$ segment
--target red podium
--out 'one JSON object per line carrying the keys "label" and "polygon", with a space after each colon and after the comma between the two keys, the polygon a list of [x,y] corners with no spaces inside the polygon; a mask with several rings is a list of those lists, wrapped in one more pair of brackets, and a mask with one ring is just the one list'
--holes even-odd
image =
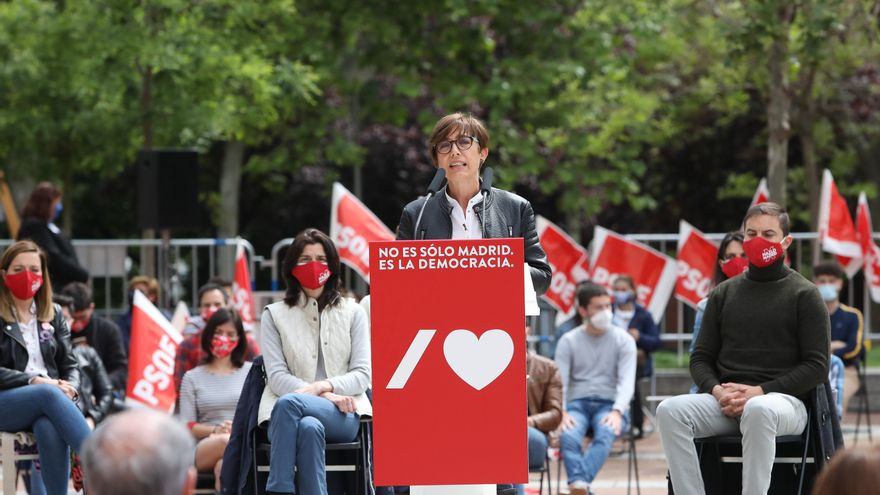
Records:
{"label": "red podium", "polygon": [[379,242],[370,242],[374,453],[375,481],[377,485],[435,485],[527,483],[527,415],[524,318],[523,239],[506,239]]}

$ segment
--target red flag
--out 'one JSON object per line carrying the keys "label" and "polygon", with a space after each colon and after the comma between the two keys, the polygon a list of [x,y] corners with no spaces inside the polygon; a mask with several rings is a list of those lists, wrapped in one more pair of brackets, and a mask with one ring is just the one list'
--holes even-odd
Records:
{"label": "red flag", "polygon": [[352,268],[369,283],[369,242],[394,240],[395,236],[368,208],[343,186],[338,183],[334,183],[333,188],[330,237],[334,240],[341,260]]}
{"label": "red flag", "polygon": [[591,250],[590,263],[592,267],[592,280],[598,284],[610,287],[617,275],[626,273],[632,276],[635,282],[638,302],[650,310],[656,322],[661,319],[676,282],[676,265],[673,259],[641,243],[630,240],[607,229],[596,226]]}
{"label": "red flag", "polygon": [[861,192],[859,197],[856,222],[858,239],[863,253],[865,273],[866,280],[868,283],[872,300],[876,303],[880,303],[880,248],[873,240],[873,232],[870,211],[865,193]]}
{"label": "red flag", "polygon": [[677,256],[677,279],[675,293],[678,299],[694,307],[701,300],[706,297],[712,287],[718,250],[718,246],[707,238],[704,234],[687,222],[681,220]]}
{"label": "red flag", "polygon": [[582,268],[588,257],[587,251],[561,229],[545,218],[539,215],[536,219],[536,228],[540,243],[546,254],[553,273],[549,289],[542,297],[562,314],[568,314],[574,309],[576,302],[576,283],[587,279],[588,275]]}
{"label": "red flag", "polygon": [[770,201],[770,197],[769,190],[767,184],[766,178],[762,178],[759,183],[750,206]]}
{"label": "red flag", "polygon": [[175,358],[178,346],[182,340],[182,336],[147,298],[139,291],[135,291],[132,318],[128,381],[126,397],[126,401],[173,413],[176,400],[176,390],[174,383]]}
{"label": "red flag", "polygon": [[247,257],[243,246],[239,244],[237,248],[233,284],[233,306],[239,314],[246,331],[252,331],[255,327],[255,309],[250,277]]}
{"label": "red flag", "polygon": [[829,170],[824,170],[820,196],[818,234],[824,251],[835,254],[849,277],[853,277],[862,264],[862,249],[858,241],[854,224],[846,202],[839,192]]}

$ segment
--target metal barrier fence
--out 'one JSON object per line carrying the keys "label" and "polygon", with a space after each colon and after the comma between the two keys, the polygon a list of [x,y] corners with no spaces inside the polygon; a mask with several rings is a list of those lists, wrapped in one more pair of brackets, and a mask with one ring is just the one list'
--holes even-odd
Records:
{"label": "metal barrier fence", "polygon": [[[197,305],[196,296],[199,287],[212,277],[222,275],[230,279],[234,271],[235,248],[239,245],[243,247],[248,258],[252,289],[255,281],[257,264],[263,259],[256,255],[250,242],[241,238],[214,239],[208,238],[193,238],[189,239],[171,239],[166,242],[161,239],[76,239],[72,242],[80,262],[90,272],[96,307],[99,313],[111,316],[126,312],[129,304],[127,287],[131,276],[140,274],[145,259],[152,256],[157,262],[157,278],[168,300],[188,300],[192,308]],[[4,249],[15,241],[3,238],[0,242],[0,248]],[[229,265],[223,271],[221,264],[226,265],[226,259]]]}
{"label": "metal barrier fence", "polygon": [[[124,312],[129,305],[127,287],[130,276],[138,274],[145,258],[152,256],[157,260],[158,279],[169,300],[187,300],[192,308],[197,305],[196,296],[199,287],[212,277],[223,275],[230,278],[234,268],[235,246],[242,245],[248,257],[252,288],[256,290],[255,282],[258,269],[270,269],[270,295],[284,289],[279,275],[283,253],[294,238],[285,238],[275,243],[268,258],[256,255],[250,242],[241,238],[214,239],[208,238],[190,239],[131,239],[109,240],[75,239],[73,243],[81,262],[91,273],[97,308],[102,314],[113,315]],[[660,324],[662,341],[675,342],[680,362],[691,337],[694,309],[672,297]],[[871,299],[862,271],[847,286],[846,296],[840,299],[863,310],[869,339],[880,340],[880,332],[874,332],[873,317],[880,316],[880,309]],[[816,232],[792,233],[795,245],[789,251],[794,268],[803,273],[805,267],[810,267],[815,257],[829,257],[827,253],[815,252]],[[534,327],[531,341],[543,346],[552,344],[557,312],[541,300],[542,315],[531,323]],[[624,237],[644,243],[674,258],[676,254],[679,233],[633,234]],[[346,267],[342,276],[344,287],[351,289],[364,287],[357,274]],[[712,233],[706,237],[718,241],[726,234]],[[5,248],[14,241],[0,239],[0,248]],[[860,289],[861,301],[855,301],[858,284]],[[874,233],[874,240],[880,240],[880,233]]]}

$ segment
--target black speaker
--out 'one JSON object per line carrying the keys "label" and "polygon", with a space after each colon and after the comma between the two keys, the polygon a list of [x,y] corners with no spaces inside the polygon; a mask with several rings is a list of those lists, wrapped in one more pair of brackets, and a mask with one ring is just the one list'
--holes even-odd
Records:
{"label": "black speaker", "polygon": [[143,150],[139,153],[137,161],[138,179],[138,202],[139,222],[141,228],[164,229],[197,227],[199,223],[198,190],[198,152],[190,150],[160,150]]}

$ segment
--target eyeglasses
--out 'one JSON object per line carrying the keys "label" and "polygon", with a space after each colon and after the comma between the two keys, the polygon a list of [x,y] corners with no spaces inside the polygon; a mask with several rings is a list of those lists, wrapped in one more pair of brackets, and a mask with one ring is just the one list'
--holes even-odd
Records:
{"label": "eyeglasses", "polygon": [[479,140],[473,136],[461,136],[454,140],[444,141],[434,145],[434,151],[440,154],[449,154],[452,150],[452,145],[455,144],[461,152],[469,149],[473,144],[475,142],[479,143]]}

